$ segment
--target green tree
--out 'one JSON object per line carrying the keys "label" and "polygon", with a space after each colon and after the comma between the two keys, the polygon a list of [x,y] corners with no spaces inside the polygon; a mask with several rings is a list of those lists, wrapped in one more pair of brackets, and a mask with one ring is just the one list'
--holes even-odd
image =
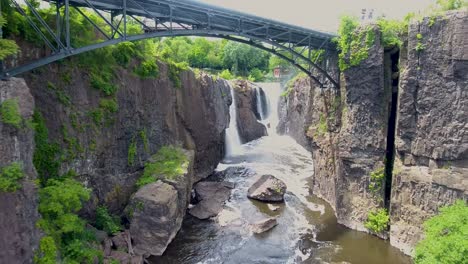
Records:
{"label": "green tree", "polygon": [[463,7],[467,7],[468,5],[468,1],[464,0],[437,0],[437,4],[439,5],[441,9],[445,11],[450,10],[454,10],[459,9]]}
{"label": "green tree", "polygon": [[248,45],[235,42],[228,42],[224,48],[224,52],[223,63],[225,69],[230,69],[235,74],[243,76],[247,76],[252,69],[257,68],[260,70],[264,71],[268,70],[268,65],[270,54],[266,52],[256,48]]}
{"label": "green tree", "polygon": [[424,230],[425,238],[418,243],[415,249],[415,253],[414,260],[416,264],[430,264],[437,263],[464,264],[468,263],[468,207],[466,201],[458,200],[453,205],[441,208],[439,214],[427,220],[424,224]]}

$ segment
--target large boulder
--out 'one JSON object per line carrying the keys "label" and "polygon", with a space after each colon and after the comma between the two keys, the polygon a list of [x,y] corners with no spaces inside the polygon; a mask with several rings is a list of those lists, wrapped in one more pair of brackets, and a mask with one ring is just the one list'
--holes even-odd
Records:
{"label": "large boulder", "polygon": [[252,232],[258,234],[263,233],[270,230],[275,227],[278,223],[276,219],[277,218],[267,218],[256,222],[251,225],[251,228]]}
{"label": "large boulder", "polygon": [[232,183],[226,182],[201,182],[196,184],[194,188],[196,193],[197,199],[199,202],[193,207],[189,210],[189,214],[199,219],[207,219],[211,217],[217,216],[222,209],[225,201],[229,199],[232,187],[234,187]]}
{"label": "large boulder", "polygon": [[269,202],[282,202],[284,199],[284,195],[286,191],[286,186],[284,182],[278,179],[272,175],[263,175],[257,179],[253,185],[249,188],[247,196],[252,199],[255,199],[260,201]]}
{"label": "large boulder", "polygon": [[172,185],[160,181],[147,185],[143,187],[132,197],[131,201],[126,210],[130,219],[130,231],[132,239],[134,243],[134,250],[136,254],[147,257],[151,255],[161,256],[180,228],[181,221],[183,216],[178,215],[179,207],[177,190]]}
{"label": "large boulder", "polygon": [[161,176],[158,182],[146,185],[139,189],[131,198],[129,204],[126,208],[125,211],[130,222],[130,234],[134,244],[134,250],[135,254],[147,257],[151,255],[161,256],[168,245],[173,239],[181,227],[183,219],[190,201],[192,187],[194,179],[193,171],[194,157],[193,151],[189,151],[183,150],[189,162],[186,170],[181,174],[169,179]]}
{"label": "large boulder", "polygon": [[237,125],[239,133],[242,143],[246,143],[259,138],[267,135],[267,131],[266,127],[262,123],[258,122],[257,118],[256,113],[258,113],[256,103],[256,92],[253,88],[247,81],[243,80],[238,80],[234,85],[235,94],[234,93],[237,110]]}

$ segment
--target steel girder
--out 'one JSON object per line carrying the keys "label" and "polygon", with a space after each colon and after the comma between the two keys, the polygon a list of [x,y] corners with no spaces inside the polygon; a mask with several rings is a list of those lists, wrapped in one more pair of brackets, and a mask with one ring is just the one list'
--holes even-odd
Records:
{"label": "steel girder", "polygon": [[[300,70],[306,73],[321,86],[331,85],[339,89],[339,83],[326,70],[311,59],[312,50],[324,49],[327,53],[336,51],[335,45],[330,41],[335,35],[290,25],[192,1],[158,0],[66,0],[48,1],[56,6],[56,27],[55,31],[41,18],[39,14],[27,0],[23,0],[31,11],[35,21],[27,16],[26,13],[16,0],[10,0],[20,13],[26,17],[30,25],[42,38],[52,53],[48,56],[24,65],[1,71],[1,77],[5,78],[26,72],[49,63],[74,55],[126,41],[135,41],[149,38],[183,36],[202,36],[228,39],[251,45],[272,53],[290,62]],[[72,47],[71,42],[69,16],[70,7],[75,9],[104,36],[105,41],[81,47]],[[100,25],[94,23],[80,8],[84,7],[91,10],[102,19],[105,25],[112,29],[112,35],[107,35]],[[127,24],[130,20],[135,21],[141,25],[144,30],[143,34],[129,35],[127,31]],[[143,22],[143,18],[154,20],[153,27]],[[115,17],[120,17],[119,22],[114,21]],[[59,10],[64,6],[63,15]]]}

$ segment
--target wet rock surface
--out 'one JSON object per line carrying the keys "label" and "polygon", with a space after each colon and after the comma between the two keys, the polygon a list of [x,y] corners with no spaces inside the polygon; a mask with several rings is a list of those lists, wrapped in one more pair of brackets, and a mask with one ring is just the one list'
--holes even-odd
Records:
{"label": "wet rock surface", "polygon": [[194,187],[198,203],[189,209],[189,214],[199,219],[206,219],[217,216],[222,209],[224,204],[229,198],[231,193],[231,189],[234,189],[234,184],[230,182],[210,182],[206,181],[197,183]]}
{"label": "wet rock surface", "polygon": [[276,219],[277,218],[266,218],[268,219],[261,220],[254,223],[250,226],[253,233],[258,234],[266,232],[270,230],[275,227],[278,223]]}
{"label": "wet rock surface", "polygon": [[234,83],[234,96],[236,96],[237,112],[237,124],[242,143],[246,143],[259,138],[267,135],[267,131],[266,127],[262,123],[258,122],[256,114],[259,115],[257,108],[256,92],[252,85],[248,81],[239,80]]}
{"label": "wet rock surface", "polygon": [[247,197],[253,199],[265,202],[280,202],[284,201],[284,195],[286,192],[286,187],[285,183],[272,175],[261,175],[255,182],[247,191]]}

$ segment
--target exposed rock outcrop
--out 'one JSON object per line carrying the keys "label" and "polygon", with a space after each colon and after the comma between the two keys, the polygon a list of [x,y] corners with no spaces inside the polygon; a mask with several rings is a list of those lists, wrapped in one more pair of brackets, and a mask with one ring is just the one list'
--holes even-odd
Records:
{"label": "exposed rock outcrop", "polygon": [[90,86],[91,75],[84,70],[65,63],[48,65],[44,70],[28,73],[25,77],[31,88],[38,109],[43,115],[49,130],[49,137],[58,143],[67,154],[62,164],[61,172],[74,169],[83,182],[93,189],[92,199],[85,209],[91,217],[96,205],[104,203],[112,213],[121,213],[135,189],[135,183],[141,174],[145,161],[164,145],[180,145],[195,152],[194,178],[193,182],[209,175],[224,155],[224,130],[229,124],[230,85],[223,79],[215,80],[203,73],[196,76],[190,71],[184,71],[180,73],[181,88],[176,88],[168,76],[168,65],[159,64],[159,77],[143,79],[126,69],[118,68],[112,83],[118,87],[115,97],[116,109],[107,108],[105,103],[114,98],[105,96],[99,91]]}
{"label": "exposed rock outcrop", "polygon": [[193,216],[199,219],[206,219],[217,216],[222,209],[225,201],[229,199],[231,193],[231,189],[234,187],[232,183],[228,182],[212,182],[206,181],[197,183],[194,187],[196,194],[198,202],[194,207],[190,208],[189,213]]}
{"label": "exposed rock outcrop", "polygon": [[146,257],[153,255],[158,256],[162,255],[165,250],[180,229],[186,210],[190,201],[190,194],[193,181],[193,173],[194,157],[192,152],[186,151],[185,154],[189,161],[188,167],[184,174],[176,176],[172,179],[161,179],[156,182],[144,186],[135,193],[130,200],[129,204],[125,210],[130,222],[130,234],[133,240],[134,250],[137,255],[142,255]]}
{"label": "exposed rock outcrop", "polygon": [[262,123],[258,122],[258,118],[260,116],[257,109],[256,91],[249,82],[243,80],[239,80],[234,83],[234,90],[235,100],[237,107],[237,123],[239,134],[241,138],[241,142],[244,143],[254,140],[267,135],[267,131],[266,127]]}
{"label": "exposed rock outcrop", "polygon": [[252,224],[251,223],[251,228],[252,232],[258,234],[263,233],[270,230],[275,227],[278,223],[276,219],[277,218],[266,218],[268,219],[261,220]]}
{"label": "exposed rock outcrop", "polygon": [[[358,65],[350,68],[342,73],[340,93],[330,89],[320,89],[306,80],[297,80],[289,93],[281,102],[282,112],[280,119],[279,131],[292,136],[301,144],[312,151],[314,161],[313,192],[327,200],[335,210],[339,222],[354,229],[365,230],[364,225],[368,212],[377,207],[387,207],[390,212],[390,242],[409,254],[416,243],[422,238],[422,222],[435,214],[441,206],[453,203],[457,199],[468,199],[468,146],[466,113],[468,105],[466,89],[468,85],[466,73],[468,66],[466,38],[467,30],[467,11],[457,11],[432,21],[428,18],[410,25],[408,40],[400,50],[400,74],[392,72],[398,63],[398,56],[395,62],[395,50],[384,50],[377,35],[376,42],[368,51],[369,57]],[[392,153],[392,137],[390,133],[396,128],[395,164],[393,168],[393,181],[389,187],[389,174],[377,192],[373,192],[369,186],[371,182],[370,174],[392,165],[391,161],[385,162],[388,152]],[[397,119],[396,126],[391,122],[392,107],[395,107]],[[398,105],[394,100],[399,78]],[[424,50],[417,52],[416,45],[424,46]]]}
{"label": "exposed rock outcrop", "polygon": [[[2,233],[0,240],[0,263],[33,263],[34,252],[38,247],[40,237],[40,233],[36,227],[36,222],[39,218],[37,189],[34,183],[37,177],[36,172],[32,163],[34,144],[33,130],[23,122],[18,128],[3,122],[2,115],[0,112],[0,174],[2,169],[16,162],[20,163],[24,173],[23,177],[18,183],[21,187],[14,191],[4,191],[0,190],[0,229]],[[16,78],[12,78],[7,81],[0,81],[0,106],[7,100],[16,100],[19,107],[19,113],[23,121],[29,120],[32,116],[35,105],[29,89],[24,80]]]}
{"label": "exposed rock outcrop", "polygon": [[[392,187],[390,240],[392,244],[410,253],[415,244],[422,238],[422,223],[437,212],[441,206],[451,204],[457,199],[468,200],[468,74],[468,11],[451,12],[443,17],[439,17],[432,23],[429,18],[410,24],[407,48],[402,50],[400,62],[402,68],[400,81],[396,147],[396,157]],[[425,49],[419,52],[415,49],[419,42]],[[422,34],[422,39],[417,39],[417,34]]]}
{"label": "exposed rock outcrop", "polygon": [[286,187],[285,183],[272,175],[261,175],[248,190],[247,195],[249,198],[261,201],[268,202],[282,202],[284,199],[284,195],[286,192]]}

